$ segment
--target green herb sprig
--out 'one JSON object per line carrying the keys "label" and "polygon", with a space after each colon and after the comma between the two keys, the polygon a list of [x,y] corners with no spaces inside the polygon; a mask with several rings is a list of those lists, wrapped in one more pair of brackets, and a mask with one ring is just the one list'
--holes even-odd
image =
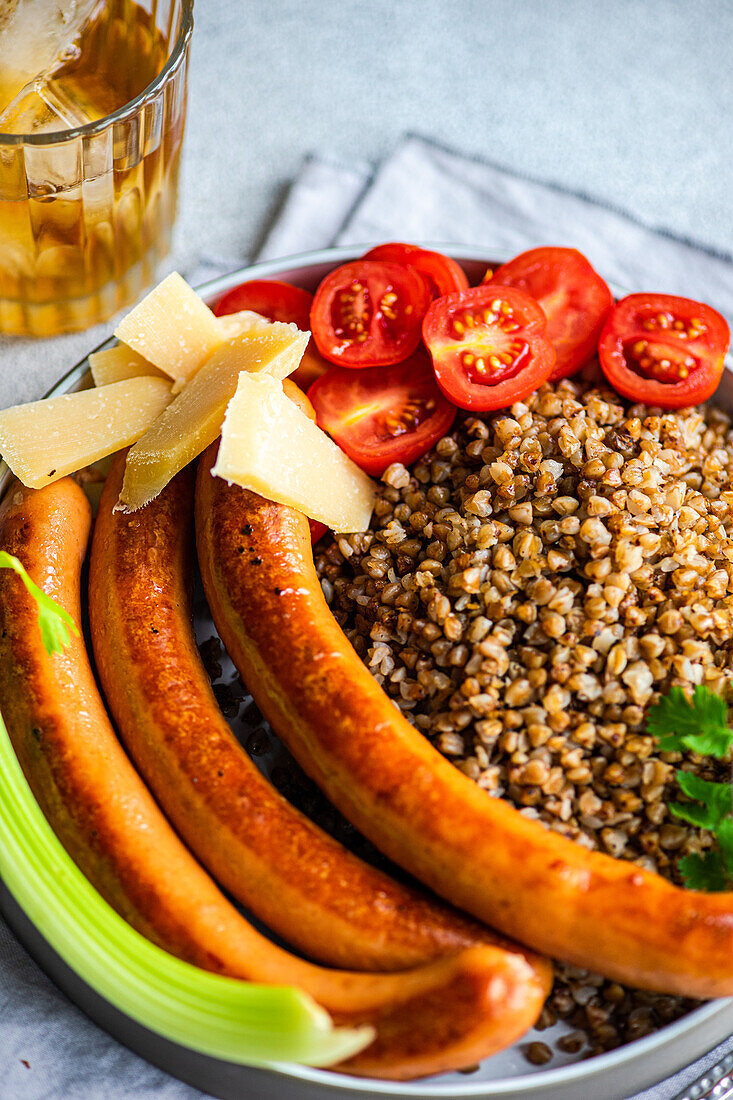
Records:
{"label": "green herb sprig", "polygon": [[31,578],[18,558],[4,551],[0,551],[0,568],[8,568],[14,570],[20,577],[29,593],[37,605],[39,626],[44,646],[50,655],[59,652],[70,643],[70,631],[77,635],[79,631],[70,614],[37,586]]}
{"label": "green herb sprig", "polygon": [[690,750],[700,754],[721,758],[726,754],[733,740],[733,732],[727,723],[727,708],[724,700],[704,686],[695,686],[692,699],[688,699],[681,687],[675,686],[650,709],[647,721],[647,729],[650,734],[660,739],[660,750],[666,752]]}
{"label": "green herb sprig", "polygon": [[[715,838],[716,846],[702,854],[691,854],[678,861],[686,885],[693,889],[718,892],[733,888],[733,790],[729,782],[710,782],[680,768],[676,773],[677,785],[690,801],[671,803],[670,808],[673,815],[697,827],[709,830]],[[650,708],[647,719],[647,732],[659,740],[659,749],[664,752],[681,752],[686,750],[718,759],[724,758],[733,742],[733,730],[728,726],[726,702],[719,696],[704,686],[696,686],[690,700],[680,687],[675,687]]]}

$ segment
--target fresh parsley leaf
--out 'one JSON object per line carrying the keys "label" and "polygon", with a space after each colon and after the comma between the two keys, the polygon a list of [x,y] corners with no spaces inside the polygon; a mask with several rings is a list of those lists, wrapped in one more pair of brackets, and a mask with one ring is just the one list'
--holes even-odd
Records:
{"label": "fresh parsley leaf", "polygon": [[44,646],[49,655],[59,652],[70,643],[70,631],[78,635],[78,629],[70,614],[36,585],[32,580],[18,558],[0,550],[0,568],[9,568],[15,571],[20,577],[29,593],[37,604],[39,625]]}
{"label": "fresh parsley leaf", "polygon": [[714,818],[710,810],[707,806],[701,805],[695,802],[684,803],[676,802],[672,802],[669,806],[671,813],[676,817],[697,827],[709,830],[714,832],[716,826]]}
{"label": "fresh parsley leaf", "polygon": [[[703,828],[716,831],[722,820],[733,812],[733,794],[729,783],[720,783],[708,781],[681,769],[676,775],[678,786],[690,798],[703,805],[696,807],[692,804],[673,804],[671,808],[675,815]],[[690,814],[693,809],[701,811],[694,815]]]}
{"label": "fresh parsley leaf", "polygon": [[690,855],[679,860],[679,868],[688,887],[714,892],[730,889],[733,878],[733,792],[730,784],[707,781],[691,773],[681,770],[676,773],[677,782],[680,788],[692,801],[685,803],[672,803],[669,808],[675,816],[696,826],[711,831],[715,836],[717,847],[701,855]]}
{"label": "fresh parsley leaf", "polygon": [[722,819],[717,828],[716,833],[716,837],[721,857],[727,873],[729,885],[733,879],[733,816],[729,816]]}
{"label": "fresh parsley leaf", "polygon": [[[703,854],[691,854],[679,860],[679,868],[687,887],[698,890],[717,892],[733,889],[733,789],[730,783],[711,782],[684,770],[676,772],[677,785],[690,801],[670,803],[670,811],[674,816],[695,826],[711,831],[717,845]],[[733,731],[728,727],[726,702],[722,698],[704,686],[696,686],[690,700],[680,687],[674,687],[648,711],[647,732],[658,739],[661,751],[690,751],[720,759],[725,757],[733,742]]]}
{"label": "fresh parsley leaf", "polygon": [[720,849],[708,850],[704,855],[692,854],[682,858],[679,862],[679,868],[684,878],[685,885],[691,889],[709,892],[723,892],[729,888],[729,881]]}
{"label": "fresh parsley leaf", "polygon": [[704,686],[699,685],[694,688],[692,699],[688,699],[680,686],[672,687],[669,692],[650,708],[647,718],[647,732],[660,740],[660,749],[664,752],[689,750],[700,754],[723,758],[733,742],[733,732],[727,724],[727,708],[724,700]]}

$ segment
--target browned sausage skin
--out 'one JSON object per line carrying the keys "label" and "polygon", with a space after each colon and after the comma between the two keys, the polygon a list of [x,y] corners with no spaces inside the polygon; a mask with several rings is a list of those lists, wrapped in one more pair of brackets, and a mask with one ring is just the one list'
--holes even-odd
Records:
{"label": "browned sausage skin", "polygon": [[119,732],[137,767],[179,834],[220,883],[272,930],[310,956],[330,964],[361,970],[399,970],[480,942],[499,942],[487,929],[381,873],[355,857],[282,798],[244,752],[222,716],[196,648],[191,622],[194,469],[187,468],[148,506],[132,516],[113,512],[124,473],[125,454],[120,452],[110,470],[95,523],[91,559],[89,593],[91,631],[98,676]]}
{"label": "browned sausage skin", "polygon": [[[404,1079],[458,1068],[490,1054],[515,1040],[537,1018],[547,985],[523,956],[491,945],[476,946],[418,968],[392,974],[368,974],[320,968],[280,949],[255,930],[231,905],[177,837],[132,766],[116,738],[95,683],[82,638],[76,636],[61,654],[47,655],[38,632],[35,604],[15,576],[0,572],[0,705],[14,748],[35,795],[58,837],[96,888],[134,927],[174,954],[204,968],[246,980],[297,986],[311,994],[341,1024],[371,1023],[377,1034],[372,1044],[341,1067],[351,1073]],[[80,488],[68,478],[38,491],[12,484],[0,509],[0,548],[17,555],[37,584],[80,622],[80,571],[90,525],[89,507]]]}
{"label": "browned sausage skin", "polygon": [[[640,987],[698,997],[733,995],[733,895],[686,891],[636,866],[584,848],[526,818],[506,802],[492,798],[448,762],[399,713],[354,652],[328,609],[316,577],[305,519],[298,513],[210,476],[216,445],[200,461],[197,490],[197,536],[202,575],[219,633],[264,714],[304,768],[346,816],[388,856],[454,904],[535,949]],[[263,563],[255,570],[250,561],[256,557]]]}

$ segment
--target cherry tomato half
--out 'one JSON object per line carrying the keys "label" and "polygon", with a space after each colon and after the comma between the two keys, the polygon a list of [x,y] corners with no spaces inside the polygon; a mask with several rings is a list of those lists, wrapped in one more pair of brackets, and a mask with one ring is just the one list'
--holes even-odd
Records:
{"label": "cherry tomato half", "polygon": [[590,360],[595,353],[603,324],[613,304],[613,297],[607,285],[581,253],[573,248],[541,247],[524,252],[494,271],[484,282],[491,286],[499,285],[515,287],[528,293],[538,301],[547,317],[547,335],[555,348],[557,360],[549,380],[555,381],[575,373]]}
{"label": "cherry tomato half", "polygon": [[[313,296],[304,290],[291,284],[273,280],[254,280],[246,282],[226,293],[213,310],[217,316],[248,310],[258,313],[269,320],[296,324],[301,331],[310,330],[310,312]],[[304,392],[328,367],[328,363],[320,356],[311,339],[298,367],[291,378]]]}
{"label": "cherry tomato half", "polygon": [[422,277],[412,269],[392,263],[360,260],[339,267],[324,278],[316,292],[311,312],[311,326],[318,349],[325,358],[344,367],[355,368],[394,364],[407,358],[415,349],[420,339],[420,326],[430,301],[427,285]]}
{"label": "cherry tomato half", "polygon": [[327,526],[321,522],[309,518],[309,523],[311,535],[311,544],[314,545],[330,530]]}
{"label": "cherry tomato half", "polygon": [[377,246],[365,254],[364,259],[369,260],[393,262],[416,270],[426,279],[432,299],[469,289],[469,282],[464,272],[456,261],[438,252],[423,249],[411,244],[392,242]]}
{"label": "cherry tomato half", "polygon": [[317,422],[363,470],[379,477],[392,462],[409,465],[426,453],[449,429],[456,414],[456,408],[441,394],[426,356],[418,351],[406,361],[386,368],[376,367],[356,372],[333,367],[312,386],[308,395],[316,410]]}
{"label": "cherry tomato half", "polygon": [[724,318],[710,306],[689,299],[661,294],[632,294],[618,302],[610,313],[601,335],[598,352],[602,370],[613,387],[630,400],[669,409],[698,405],[708,399],[716,388],[724,368],[724,358],[730,343],[729,327]]}
{"label": "cherry tomato half", "polygon": [[444,394],[463,409],[487,411],[505,408],[535,392],[550,376],[555,360],[555,351],[546,334],[547,323],[545,315],[536,301],[522,291],[492,284],[478,287],[436,300],[429,309],[423,324],[423,338],[430,352],[437,381]]}
{"label": "cherry tomato half", "polygon": [[308,331],[310,327],[310,312],[313,296],[304,290],[291,284],[274,280],[250,280],[225,293],[214,308],[214,313],[218,316],[249,310],[257,313],[270,320],[295,324],[303,331]]}

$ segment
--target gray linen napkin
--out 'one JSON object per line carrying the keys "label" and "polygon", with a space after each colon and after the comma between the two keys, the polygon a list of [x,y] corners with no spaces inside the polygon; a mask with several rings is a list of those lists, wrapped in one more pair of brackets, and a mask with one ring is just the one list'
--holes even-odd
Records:
{"label": "gray linen napkin", "polygon": [[[362,169],[343,169],[331,162],[313,158],[307,161],[258,257],[266,260],[329,244],[359,244],[392,239],[423,242],[446,242],[494,248],[508,255],[532,246],[560,244],[579,248],[607,279],[629,289],[657,291],[704,299],[733,319],[733,257],[640,224],[624,213],[575,194],[515,175],[491,163],[465,157],[417,135],[406,138],[369,180]],[[301,209],[308,209],[308,221],[300,220]],[[361,178],[362,195],[355,195]]]}
{"label": "gray linen napkin", "polygon": [[[733,318],[733,258],[642,225],[620,212],[594,203],[589,199],[513,175],[492,164],[465,157],[413,135],[404,140],[374,174],[367,165],[344,165],[313,157],[306,162],[258,257],[273,258],[333,244],[368,243],[391,239],[481,245],[510,254],[538,244],[571,244],[581,249],[607,278],[629,288],[657,290],[704,298]],[[95,1100],[114,1095],[117,1100],[164,1098],[187,1100],[203,1094],[170,1078],[117,1044],[64,998],[31,961],[0,920],[0,1100]],[[731,1048],[726,1042],[690,1068],[638,1096],[633,1100],[670,1100]],[[12,346],[26,353],[34,372],[30,389],[13,400],[36,398],[53,379],[34,347],[20,342]],[[39,344],[55,359],[54,347],[80,356],[107,334],[102,330]],[[225,272],[231,263],[199,254],[182,272],[195,281]]]}

